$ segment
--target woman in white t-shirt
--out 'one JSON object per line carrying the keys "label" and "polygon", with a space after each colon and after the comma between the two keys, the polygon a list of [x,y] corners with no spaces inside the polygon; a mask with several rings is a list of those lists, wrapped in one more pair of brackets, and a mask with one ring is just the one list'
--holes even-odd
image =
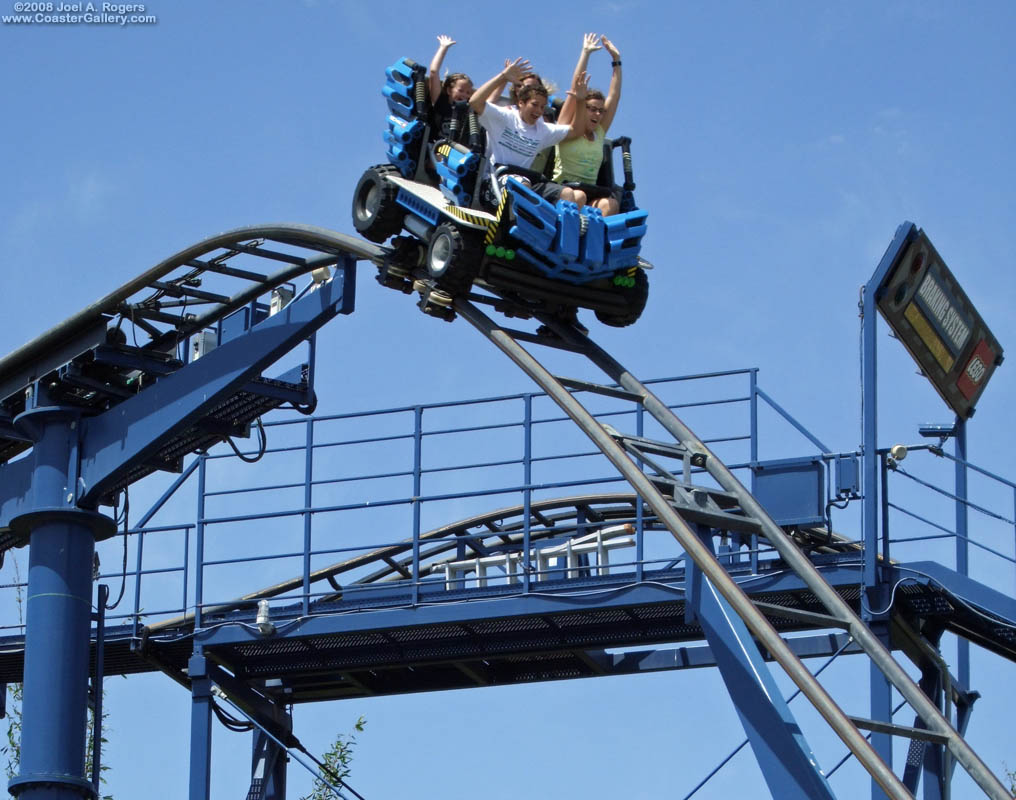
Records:
{"label": "woman in white t-shirt", "polygon": [[528,61],[520,58],[511,63],[475,91],[470,99],[470,106],[479,116],[480,123],[488,131],[488,162],[491,170],[499,166],[516,167],[513,177],[530,186],[540,183],[540,177],[528,173],[536,155],[545,148],[580,136],[585,128],[585,99],[589,77],[584,73],[577,75],[568,94],[575,97],[577,112],[569,124],[548,123],[543,119],[548,97],[546,89],[541,85],[522,86],[518,91],[518,106],[502,107],[490,102],[487,98],[498,96],[508,82],[521,83],[530,71]]}

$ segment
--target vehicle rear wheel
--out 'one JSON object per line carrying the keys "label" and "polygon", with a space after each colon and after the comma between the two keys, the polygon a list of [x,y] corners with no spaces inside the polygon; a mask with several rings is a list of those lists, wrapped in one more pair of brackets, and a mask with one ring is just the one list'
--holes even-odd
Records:
{"label": "vehicle rear wheel", "polygon": [[634,277],[634,285],[629,287],[615,287],[621,294],[627,305],[627,311],[622,314],[611,314],[599,311],[595,312],[597,318],[601,323],[613,327],[625,327],[632,324],[638,320],[644,310],[648,297],[649,286],[646,272],[642,269],[636,269]]}
{"label": "vehicle rear wheel", "polygon": [[393,167],[383,165],[370,168],[364,172],[355,189],[352,205],[353,224],[357,231],[370,241],[381,243],[401,231],[404,213],[396,203],[397,188],[385,179],[387,175],[397,174],[398,170]]}
{"label": "vehicle rear wheel", "polygon": [[426,264],[429,275],[434,279],[439,287],[452,294],[462,294],[468,292],[477,273],[480,259],[479,250],[463,237],[462,233],[451,223],[442,223],[436,229],[430,240],[426,260]]}

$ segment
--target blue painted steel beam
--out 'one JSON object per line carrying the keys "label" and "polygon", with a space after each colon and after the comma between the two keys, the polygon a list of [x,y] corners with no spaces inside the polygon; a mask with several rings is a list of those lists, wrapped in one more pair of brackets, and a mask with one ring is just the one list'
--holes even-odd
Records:
{"label": "blue painted steel beam", "polygon": [[[347,256],[337,269],[333,280],[254,327],[248,334],[212,350],[208,354],[101,415],[82,422],[80,472],[72,483],[78,506],[94,508],[107,487],[116,483],[116,478],[155,453],[162,444],[197,421],[200,416],[239,389],[337,314],[349,314],[354,310],[355,288],[355,261]],[[0,465],[0,484],[5,488],[0,503],[0,531],[10,526],[10,520],[32,509],[33,462],[30,458]]]}
{"label": "blue painted steel beam", "polygon": [[[862,528],[864,545],[863,596],[867,598],[868,608],[882,609],[884,603],[877,568],[879,526],[878,521],[879,508],[878,483],[879,470],[877,448],[877,290],[907,244],[917,231],[913,223],[905,222],[898,227],[894,237],[873,275],[865,285],[862,300],[862,453],[863,474]],[[871,696],[871,716],[875,721],[891,722],[890,683],[873,661],[870,670]],[[892,767],[892,745],[889,735],[876,733],[872,735],[872,746],[888,766]],[[879,800],[888,796],[872,778],[872,800]],[[872,623],[872,614],[862,607],[862,619],[867,623]]]}
{"label": "blue painted steel beam", "polygon": [[80,421],[77,410],[48,406],[44,388],[36,386],[28,409],[15,419],[15,424],[35,442],[31,454],[20,462],[32,476],[22,511],[9,522],[20,539],[30,541],[28,585],[26,596],[26,624],[20,772],[8,785],[11,793],[27,800],[67,800],[93,796],[92,785],[84,778],[85,739],[92,590],[91,570],[96,536],[108,536],[116,529],[112,519],[74,507],[73,489],[79,443]]}
{"label": "blue painted steel beam", "polygon": [[[272,618],[278,630],[272,638],[315,636],[342,632],[365,631],[433,624],[448,624],[522,616],[560,613],[588,608],[620,608],[681,600],[685,593],[684,585],[669,586],[653,581],[654,583],[620,585],[612,592],[600,583],[588,596],[577,595],[575,586],[563,588],[558,596],[550,595],[550,587],[541,587],[539,596],[518,594],[476,600],[468,603],[448,604],[447,592],[439,591],[426,595],[420,605],[411,608],[408,585],[402,589],[406,605],[398,607],[364,608],[355,614],[344,614],[338,617],[325,614],[287,621],[285,608],[272,610]],[[235,625],[217,623],[212,629],[196,631],[195,638],[205,647],[260,641],[263,637],[239,623]],[[793,572],[761,579],[757,576],[744,578],[746,589],[752,593],[801,589],[804,584]],[[823,573],[831,585],[857,586],[859,567],[838,567]],[[300,606],[293,606],[294,617]]]}
{"label": "blue painted steel beam", "polygon": [[[648,649],[618,653],[613,653],[586,651],[586,655],[597,663],[606,675],[619,675],[660,671],[716,667],[718,661],[710,645],[697,645]],[[842,651],[843,655],[856,654],[862,652],[855,643],[843,648],[849,639],[849,634],[841,633],[789,638],[786,643],[800,659],[826,657]],[[771,657],[766,654],[766,660],[771,662]]]}
{"label": "blue painted steel beam", "polygon": [[83,506],[97,502],[120,475],[149,458],[165,442],[194,424],[200,417],[288,352],[339,313],[352,313],[354,300],[355,260],[346,256],[334,279],[255,326],[247,334],[214,349],[196,361],[100,416],[87,420],[85,424],[79,501]]}
{"label": "blue painted steel beam", "polygon": [[[966,467],[967,447],[966,420],[957,417],[954,429],[955,465],[955,493],[957,500],[955,507],[956,531],[956,571],[963,576],[968,576],[969,560],[967,492],[967,471]],[[957,676],[964,685],[969,685],[970,677],[970,653],[969,642],[961,638],[957,643]]]}
{"label": "blue painted steel beam", "polygon": [[[744,622],[697,567],[693,567],[692,581],[695,585],[694,608],[715,656],[718,667],[772,795],[783,800],[834,800],[834,796],[814,756]],[[706,545],[712,547],[711,536],[700,535]]]}
{"label": "blue painted steel beam", "polygon": [[907,244],[917,233],[916,226],[908,221],[900,225],[874,273],[864,287],[862,303],[862,342],[863,364],[862,375],[863,495],[862,527],[865,549],[864,587],[871,588],[877,584],[878,492],[877,421],[877,296],[878,288]]}
{"label": "blue painted steel beam", "polygon": [[[91,510],[114,481],[155,452],[161,444],[190,425],[338,313],[352,311],[355,261],[346,257],[335,279],[247,333],[98,417],[83,420],[78,409],[50,406],[45,386],[34,384],[23,411],[12,424],[34,444],[30,456],[0,469],[0,483],[6,492],[0,511],[0,528],[9,526],[17,540],[30,543],[26,622],[22,749],[19,775],[9,783],[10,792],[28,800],[65,800],[94,796],[94,787],[83,777],[91,610],[92,564],[95,540],[114,533],[114,521]],[[209,737],[199,734],[210,709],[199,678],[194,710],[195,748]],[[207,795],[207,766],[192,769],[192,797]]]}
{"label": "blue painted steel beam", "polygon": [[211,763],[212,684],[206,672],[207,662],[203,655],[196,654],[189,660],[189,676],[191,680],[192,692],[190,772],[189,781],[189,800],[208,800],[210,791]]}
{"label": "blue painted steel beam", "polygon": [[[911,579],[916,582],[939,586],[947,593],[968,606],[973,606],[978,610],[998,617],[1010,625],[1016,625],[1016,598],[1011,597],[939,563],[927,561],[928,562],[909,562],[892,567],[891,578],[893,583],[903,579]],[[957,673],[958,682],[964,687],[969,685],[969,678]]]}

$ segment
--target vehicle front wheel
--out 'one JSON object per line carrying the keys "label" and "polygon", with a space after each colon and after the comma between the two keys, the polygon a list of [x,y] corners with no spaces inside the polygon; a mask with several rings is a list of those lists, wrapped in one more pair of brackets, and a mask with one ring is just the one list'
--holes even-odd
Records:
{"label": "vehicle front wheel", "polygon": [[352,210],[353,224],[357,231],[370,241],[381,243],[401,231],[404,212],[396,203],[397,188],[385,179],[387,175],[398,174],[398,170],[393,167],[383,165],[370,168],[365,171],[357,185],[353,195]]}
{"label": "vehicle front wheel", "polygon": [[477,273],[479,265],[479,250],[463,237],[462,233],[452,224],[442,223],[436,229],[430,240],[426,260],[426,266],[429,274],[436,282],[439,287],[452,294],[462,294],[468,292]]}
{"label": "vehicle front wheel", "polygon": [[640,268],[635,270],[633,286],[615,286],[616,290],[620,292],[627,306],[627,311],[622,314],[611,314],[606,312],[596,311],[596,317],[601,323],[613,327],[626,327],[637,321],[641,315],[647,302],[649,289],[648,278],[645,271]]}

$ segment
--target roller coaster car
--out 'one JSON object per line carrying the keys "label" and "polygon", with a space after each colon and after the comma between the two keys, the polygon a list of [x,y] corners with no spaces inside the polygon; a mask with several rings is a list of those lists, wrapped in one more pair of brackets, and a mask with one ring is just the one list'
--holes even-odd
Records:
{"label": "roller coaster car", "polygon": [[595,208],[562,201],[553,206],[520,181],[508,176],[504,192],[496,192],[494,178],[483,178],[485,138],[475,116],[464,103],[454,110],[445,137],[432,142],[431,108],[427,99],[425,68],[403,58],[387,69],[384,91],[389,111],[384,137],[389,163],[366,169],[355,190],[351,209],[355,230],[371,241],[382,243],[394,236],[391,252],[378,278],[383,284],[409,292],[415,283],[436,288],[444,299],[468,293],[474,284],[504,298],[511,314],[551,313],[572,320],[577,307],[590,308],[602,323],[621,328],[637,321],[648,299],[647,263],[639,255],[648,213],[635,207],[629,138],[608,141],[598,184],[613,187],[613,149],[621,149],[625,181],[621,189],[621,213],[605,217]]}

